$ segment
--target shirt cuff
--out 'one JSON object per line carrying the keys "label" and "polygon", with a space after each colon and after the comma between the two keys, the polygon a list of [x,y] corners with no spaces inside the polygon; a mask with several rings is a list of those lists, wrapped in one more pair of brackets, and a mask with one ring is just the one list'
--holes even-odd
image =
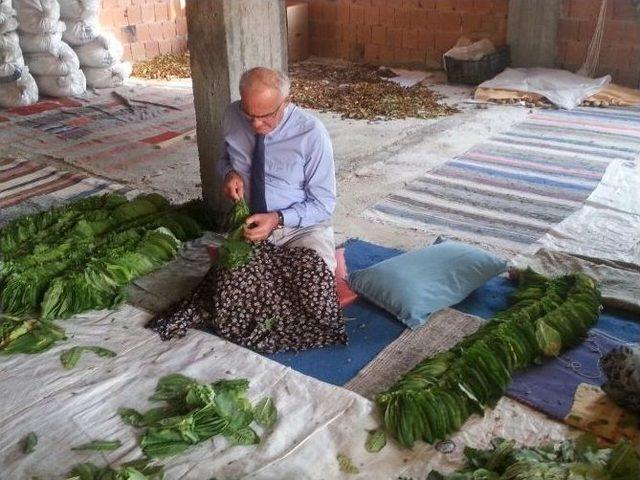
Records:
{"label": "shirt cuff", "polygon": [[281,211],[283,216],[283,222],[285,227],[299,227],[301,220],[299,215],[297,211],[293,208],[289,208]]}

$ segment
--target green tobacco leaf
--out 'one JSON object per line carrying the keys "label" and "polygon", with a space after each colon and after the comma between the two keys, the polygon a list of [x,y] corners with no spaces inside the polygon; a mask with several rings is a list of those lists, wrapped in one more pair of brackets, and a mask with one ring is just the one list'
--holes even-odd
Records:
{"label": "green tobacco leaf", "polygon": [[136,427],[141,427],[145,425],[144,417],[141,413],[134,409],[128,408],[119,408],[117,412],[121,418],[123,422],[129,425]]}
{"label": "green tobacco leaf", "polygon": [[100,480],[103,470],[91,463],[76,464],[68,475],[69,479],[88,480]]}
{"label": "green tobacco leaf", "polygon": [[86,347],[84,346],[76,346],[69,349],[62,351],[60,355],[60,359],[64,369],[67,370],[73,369],[76,365],[84,351],[90,351],[101,357],[112,357],[116,356],[116,353],[110,350],[101,347],[91,346]]}
{"label": "green tobacco leaf", "polygon": [[617,480],[637,480],[640,476],[640,457],[629,441],[622,441],[613,448],[607,467],[608,472],[611,474],[611,478],[615,478]]}
{"label": "green tobacco leaf", "polygon": [[190,387],[193,385],[197,385],[197,381],[181,374],[170,374],[161,378],[158,382],[154,395],[149,399],[156,401],[165,401],[170,402],[176,400],[183,400],[186,396]]}
{"label": "green tobacco leaf", "polygon": [[48,349],[57,341],[65,339],[64,330],[48,322],[42,321],[36,321],[32,329],[4,346],[0,351],[0,353],[9,355],[18,353],[31,354],[39,353]]}
{"label": "green tobacco leaf", "polygon": [[373,431],[370,431],[367,437],[365,444],[365,448],[367,452],[372,453],[376,453],[383,449],[386,444],[386,435],[384,430],[377,430]]}
{"label": "green tobacco leaf", "polygon": [[227,434],[225,434],[234,444],[239,445],[252,445],[260,443],[260,438],[254,430],[249,427],[245,427],[237,430],[234,430]]}
{"label": "green tobacco leaf", "polygon": [[254,409],[253,414],[254,418],[257,423],[265,428],[271,428],[276,422],[278,417],[278,413],[272,398],[270,397],[265,397],[257,403]]}
{"label": "green tobacco leaf", "polygon": [[32,453],[35,449],[38,442],[37,435],[33,432],[31,432],[23,438],[21,442],[21,446],[23,453],[28,454]]}
{"label": "green tobacco leaf", "polygon": [[537,321],[536,337],[540,350],[547,356],[557,356],[560,352],[562,348],[562,339],[558,331],[543,321]]}
{"label": "green tobacco leaf", "polygon": [[338,454],[337,457],[338,462],[340,471],[349,474],[359,474],[359,469],[354,465],[352,459],[347,456],[342,454]]}
{"label": "green tobacco leaf", "polygon": [[121,446],[122,444],[120,440],[115,440],[111,441],[105,440],[95,440],[88,443],[72,448],[72,450],[77,451],[87,450],[102,451],[111,451],[115,450]]}
{"label": "green tobacco leaf", "polygon": [[160,458],[174,456],[184,452],[191,446],[191,443],[185,442],[181,435],[177,432],[170,429],[150,429],[143,437],[140,446],[145,455],[150,458]]}

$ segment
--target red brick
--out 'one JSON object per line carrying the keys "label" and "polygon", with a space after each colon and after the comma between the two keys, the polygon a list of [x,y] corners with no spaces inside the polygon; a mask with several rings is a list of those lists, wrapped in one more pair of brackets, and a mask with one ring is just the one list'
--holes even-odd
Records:
{"label": "red brick", "polygon": [[618,20],[624,20],[635,19],[636,13],[631,1],[623,0],[625,1],[617,1],[609,2],[608,11],[612,8],[612,18]]}
{"label": "red brick", "polygon": [[429,24],[433,26],[436,31],[443,32],[461,32],[461,15],[456,13],[450,12],[437,12],[433,14],[428,18]]}
{"label": "red brick", "polygon": [[[402,0],[401,3],[401,7],[405,9],[412,9],[419,8],[420,2],[420,0]],[[398,0],[397,3],[401,2]]]}
{"label": "red brick", "polygon": [[436,32],[435,37],[435,51],[441,55],[454,46],[460,36],[456,33]]}
{"label": "red brick", "polygon": [[[574,19],[560,19],[558,23],[558,40],[577,41],[579,37],[579,30],[580,22]],[[464,18],[463,23],[464,25]]]}
{"label": "red brick", "polygon": [[336,3],[328,3],[323,6],[323,17],[325,21],[330,22],[336,23],[338,20],[338,7]]}
{"label": "red brick", "polygon": [[477,14],[489,14],[492,12],[493,8],[493,4],[491,0],[474,0],[474,12]]}
{"label": "red brick", "polygon": [[337,22],[340,24],[348,24],[349,22],[349,5],[345,3],[339,3],[337,7],[338,8],[337,13]]}
{"label": "red brick", "polygon": [[395,48],[394,53],[394,60],[396,63],[405,64],[409,62],[410,60],[409,55],[407,50],[403,48]]}
{"label": "red brick", "polygon": [[160,54],[159,46],[159,42],[155,40],[150,40],[152,41],[145,42],[144,45],[145,50],[146,58],[152,58]]}
{"label": "red brick", "polygon": [[366,44],[371,43],[371,27],[366,25],[356,25],[356,39],[357,43]]}
{"label": "red brick", "polygon": [[154,6],[154,13],[156,21],[159,22],[165,21],[169,19],[169,16],[168,7],[166,3],[155,3]]}
{"label": "red brick", "polygon": [[129,6],[125,11],[125,17],[126,15],[128,25],[136,25],[142,22],[142,16],[141,11],[139,6]]}
{"label": "red brick", "polygon": [[407,53],[408,54],[408,58],[411,63],[424,63],[425,58],[425,54],[424,51],[417,49],[409,49]]}
{"label": "red brick", "polygon": [[394,47],[386,46],[382,46],[380,49],[379,56],[379,60],[381,64],[389,64],[393,62],[394,58]]}
{"label": "red brick", "polygon": [[404,30],[403,32],[402,47],[408,49],[418,49],[418,30]]}
{"label": "red brick", "polygon": [[143,42],[137,42],[130,45],[132,57],[132,60],[135,62],[143,60],[146,58],[145,48]]}
{"label": "red brick", "polygon": [[479,32],[482,30],[482,22],[483,16],[481,15],[463,13],[461,16],[462,31],[467,34],[471,34]]}
{"label": "red brick", "polygon": [[422,0],[421,2],[422,8],[426,9],[427,10],[434,10],[437,8],[438,0]]}
{"label": "red brick", "polygon": [[378,64],[380,61],[380,46],[373,44],[366,44],[365,47],[364,58],[365,62]]}
{"label": "red brick", "polygon": [[[577,22],[579,26],[578,36],[577,40],[589,43],[593,36],[595,25],[595,20],[581,20]],[[610,29],[605,28],[605,31]]]}
{"label": "red brick", "polygon": [[154,5],[152,4],[146,3],[148,4],[144,4],[140,5],[142,21],[145,22],[151,22],[155,21],[155,12]]}
{"label": "red brick", "polygon": [[625,36],[628,42],[633,45],[640,45],[640,25],[636,22],[630,22],[625,28]]}
{"label": "red brick", "polygon": [[338,39],[340,36],[340,26],[336,23],[326,23],[325,26],[325,34],[324,32],[325,37],[329,40]]}
{"label": "red brick", "polygon": [[162,39],[169,40],[177,36],[176,23],[175,21],[169,20],[162,22]]}
{"label": "red brick", "polygon": [[386,45],[386,27],[382,26],[372,26],[371,31],[372,43],[378,45]]}
{"label": "red brick", "polygon": [[394,13],[395,17],[394,23],[396,27],[403,28],[410,28],[411,24],[411,11],[405,10],[400,8],[396,8]]}
{"label": "red brick", "polygon": [[136,24],[136,29],[137,37],[138,41],[142,42],[146,41],[151,40],[151,33],[150,29],[149,24],[142,23],[137,25]]}
{"label": "red brick", "polygon": [[388,4],[388,0],[370,0],[370,5],[372,6],[379,7],[383,7],[387,5]]}
{"label": "red brick", "polygon": [[579,65],[583,63],[585,59],[587,47],[587,44],[582,42],[566,42],[566,57],[565,62],[569,65]]}
{"label": "red brick", "polygon": [[401,47],[402,45],[403,30],[400,28],[391,27],[387,27],[386,38],[386,45],[393,47]]}
{"label": "red brick", "polygon": [[175,20],[176,27],[176,31],[178,35],[186,35],[188,32],[187,23],[186,18],[179,18]]}
{"label": "red brick", "polygon": [[[617,20],[612,20],[607,22],[606,23],[602,40],[603,44],[610,44],[627,43],[626,26],[628,22]],[[578,40],[582,40],[583,35],[590,41],[593,34],[595,25],[588,25],[592,28],[587,28],[585,24],[584,34],[582,32]],[[588,22],[580,22],[586,24]]]}
{"label": "red brick", "polygon": [[600,7],[600,2],[589,0],[565,0],[570,1],[569,14],[569,18],[593,19],[597,17]]}
{"label": "red brick", "polygon": [[124,44],[123,47],[123,53],[122,60],[125,61],[129,62],[133,61],[132,53],[131,50],[131,46],[128,44]]}
{"label": "red brick", "polygon": [[428,12],[424,9],[415,9],[411,11],[410,24],[411,28],[421,28],[426,27],[427,23],[427,18]]}
{"label": "red brick", "polygon": [[159,41],[159,48],[160,54],[166,54],[171,53],[171,40],[161,40],[163,41]]}
{"label": "red brick", "polygon": [[493,5],[492,9],[494,13],[507,15],[508,13],[509,8],[509,4],[508,0],[493,0]]}
{"label": "red brick", "polygon": [[614,77],[614,82],[628,87],[637,88],[639,82],[640,76],[637,72],[622,69],[615,72]]}
{"label": "red brick", "polygon": [[425,49],[429,50],[433,50],[435,45],[435,34],[431,30],[423,29],[418,29],[418,43],[419,47]]}
{"label": "red brick", "polygon": [[[380,9],[377,7],[365,7],[365,24],[371,26],[380,25]],[[366,55],[366,48],[365,50],[365,57]]]}
{"label": "red brick", "polygon": [[163,31],[162,24],[158,22],[154,23],[150,23],[149,26],[151,38],[150,41],[157,41],[163,38]]}
{"label": "red brick", "polygon": [[395,26],[395,8],[386,6],[388,7],[379,7],[380,12],[379,17],[380,15],[380,24],[387,26]]}
{"label": "red brick", "polygon": [[349,8],[350,8],[349,15],[349,23],[353,25],[364,25],[365,21],[364,20],[364,7],[356,4],[351,4]]}
{"label": "red brick", "polygon": [[187,50],[187,41],[184,39],[173,39],[175,40],[171,40],[171,52],[174,53],[181,53]]}
{"label": "red brick", "polygon": [[499,19],[495,17],[491,16],[483,16],[482,19],[482,27],[481,25],[482,32],[489,34],[495,33],[500,31],[500,27],[501,23]]}
{"label": "red brick", "polygon": [[356,42],[356,27],[354,26],[346,25],[342,25],[341,28],[341,39],[349,44],[352,44]]}

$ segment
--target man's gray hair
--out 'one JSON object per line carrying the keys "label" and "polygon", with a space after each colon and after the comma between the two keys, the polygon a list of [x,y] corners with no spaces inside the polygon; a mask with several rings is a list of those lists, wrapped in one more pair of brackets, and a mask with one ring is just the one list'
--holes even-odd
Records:
{"label": "man's gray hair", "polygon": [[248,90],[260,85],[280,92],[283,99],[289,95],[291,82],[287,75],[279,71],[264,67],[255,67],[243,73],[240,79],[239,86],[241,95]]}

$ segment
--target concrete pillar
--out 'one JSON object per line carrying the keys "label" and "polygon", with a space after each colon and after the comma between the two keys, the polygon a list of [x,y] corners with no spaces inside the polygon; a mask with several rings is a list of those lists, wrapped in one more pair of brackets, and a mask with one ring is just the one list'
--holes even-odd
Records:
{"label": "concrete pillar", "polygon": [[508,41],[511,47],[512,67],[541,67],[554,68],[556,59],[558,25],[563,0],[509,0],[508,27]]}
{"label": "concrete pillar", "polygon": [[220,164],[224,150],[221,128],[222,117],[226,107],[233,101],[239,99],[238,81],[245,70],[257,66],[265,66],[287,72],[287,39],[285,0],[187,0],[186,7],[187,24],[196,117],[197,134],[203,197],[209,208],[216,212],[225,211],[228,206],[221,193],[222,182]]}

